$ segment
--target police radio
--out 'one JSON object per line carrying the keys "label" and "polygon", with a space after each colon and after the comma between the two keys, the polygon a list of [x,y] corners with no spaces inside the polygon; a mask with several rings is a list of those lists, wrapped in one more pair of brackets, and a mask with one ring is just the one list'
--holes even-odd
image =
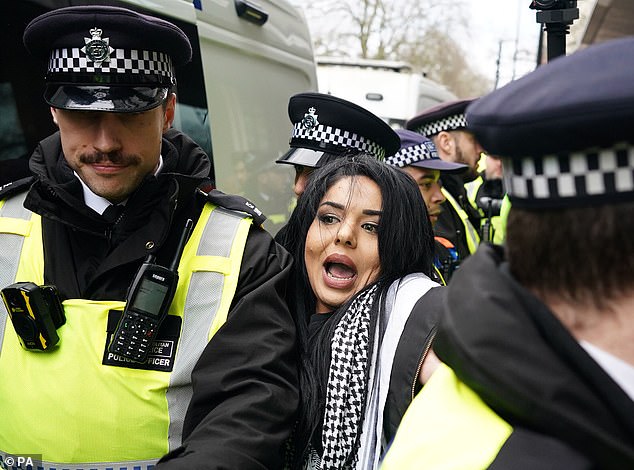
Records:
{"label": "police radio", "polygon": [[2,289],[1,295],[21,345],[24,349],[45,351],[49,350],[59,342],[59,337],[56,330],[65,323],[65,317],[57,289],[51,285],[39,286],[31,282],[20,282],[8,286]]}
{"label": "police radio", "polygon": [[188,219],[178,244],[174,259],[168,268],[159,265],[154,263],[154,256],[150,255],[141,266],[128,290],[125,308],[116,328],[108,348],[109,352],[123,356],[136,362],[144,362],[147,358],[150,346],[157,334],[160,326],[166,316],[175,293],[178,282],[178,266],[183,250],[193,226],[192,219]]}

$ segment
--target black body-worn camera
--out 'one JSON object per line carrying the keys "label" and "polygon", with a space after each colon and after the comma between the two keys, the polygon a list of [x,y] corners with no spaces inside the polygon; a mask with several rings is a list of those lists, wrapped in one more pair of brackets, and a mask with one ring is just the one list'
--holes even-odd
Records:
{"label": "black body-worn camera", "polygon": [[53,285],[39,286],[31,282],[20,282],[5,287],[1,292],[3,300],[21,344],[26,350],[48,350],[60,341],[56,330],[65,323],[65,316],[57,290]]}

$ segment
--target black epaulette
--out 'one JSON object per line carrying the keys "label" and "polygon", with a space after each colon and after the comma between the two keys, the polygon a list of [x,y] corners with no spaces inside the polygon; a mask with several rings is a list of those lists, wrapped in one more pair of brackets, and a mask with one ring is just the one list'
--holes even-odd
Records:
{"label": "black epaulette", "polygon": [[35,176],[30,176],[0,186],[0,200],[4,199],[8,197],[23,191],[28,188],[35,182],[36,178]]}
{"label": "black epaulette", "polygon": [[252,218],[255,225],[260,226],[264,223],[266,217],[261,210],[256,207],[250,200],[238,195],[226,194],[219,190],[213,189],[207,185],[200,185],[198,189],[199,194],[203,195],[208,201],[218,206],[231,210],[240,212],[246,214]]}

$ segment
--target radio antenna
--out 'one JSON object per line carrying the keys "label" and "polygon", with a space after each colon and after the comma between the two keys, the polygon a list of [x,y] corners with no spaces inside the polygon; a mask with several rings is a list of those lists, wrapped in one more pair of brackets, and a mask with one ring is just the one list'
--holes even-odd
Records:
{"label": "radio antenna", "polygon": [[185,246],[193,227],[193,219],[187,219],[185,226],[178,243],[175,255],[169,268],[170,271],[175,272],[177,271],[177,268]]}

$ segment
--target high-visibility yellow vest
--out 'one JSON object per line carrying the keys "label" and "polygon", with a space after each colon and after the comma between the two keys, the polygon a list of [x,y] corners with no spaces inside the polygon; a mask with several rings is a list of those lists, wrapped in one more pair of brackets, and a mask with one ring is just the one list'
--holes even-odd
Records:
{"label": "high-visibility yellow vest", "polygon": [[475,470],[488,468],[512,432],[512,427],[495,413],[468,387],[459,380],[448,366],[442,363],[415,398],[403,417],[395,438],[385,457],[380,470],[412,470],[422,468],[430,470]]}
{"label": "high-visibility yellow vest", "polygon": [[502,201],[499,218],[499,226],[494,234],[494,243],[498,244],[502,244],[505,242],[506,234],[506,228],[508,217],[511,207],[511,203],[508,194],[505,195]]}
{"label": "high-visibility yellow vest", "polygon": [[[493,235],[492,240],[480,240],[483,241],[490,241],[496,244],[504,244],[506,225],[506,214],[503,213],[506,204],[508,206],[508,196],[505,195],[502,201],[502,207],[499,215],[493,216],[490,219],[491,228],[493,231]],[[483,176],[479,176],[474,180],[464,184],[469,202],[480,214],[482,218],[480,229],[484,225],[488,217],[486,211],[479,207],[476,199],[478,191],[484,182]]]}
{"label": "high-visibility yellow vest", "polygon": [[465,235],[469,251],[472,255],[476,250],[480,242],[480,238],[477,230],[473,226],[468,217],[468,215],[447,189],[443,187],[441,190],[446,199],[450,204],[458,215],[461,221],[465,231]]}
{"label": "high-visibility yellow vest", "polygon": [[[192,393],[191,372],[207,343],[225,322],[235,292],[251,219],[207,203],[184,250],[179,267],[179,283],[165,323],[176,325],[176,337],[155,341],[146,365],[148,370],[123,366],[104,364],[118,359],[108,356],[108,321],[114,312],[123,310],[125,302],[70,299],[63,301],[66,323],[59,328],[60,343],[48,352],[27,351],[21,347],[4,305],[0,301],[0,458],[20,454],[41,454],[43,469],[150,469],[162,455],[181,445],[183,421]],[[23,195],[0,202],[0,287],[24,280],[43,284],[43,249],[40,217],[22,207]]]}
{"label": "high-visibility yellow vest", "polygon": [[477,202],[477,195],[478,191],[484,182],[484,178],[479,174],[475,179],[464,184],[465,190],[469,201],[472,207],[483,217],[485,216],[484,212],[479,206]]}

